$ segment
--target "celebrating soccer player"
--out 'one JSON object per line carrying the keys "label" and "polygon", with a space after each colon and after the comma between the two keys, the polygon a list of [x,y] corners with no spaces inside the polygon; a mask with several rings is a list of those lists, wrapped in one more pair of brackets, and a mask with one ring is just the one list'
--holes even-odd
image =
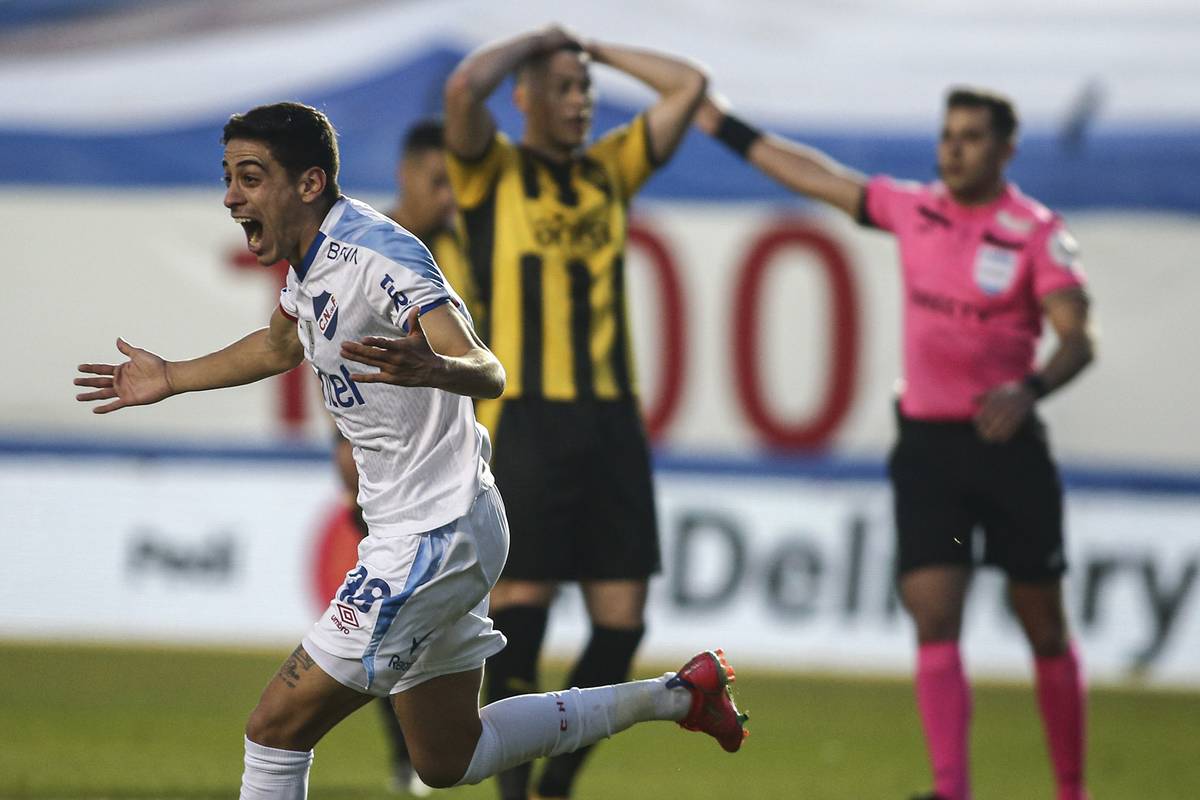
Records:
{"label": "celebrating soccer player", "polygon": [[[469,282],[462,242],[452,224],[454,202],[447,171],[443,146],[443,126],[440,119],[432,117],[420,120],[411,126],[403,137],[395,178],[400,191],[396,203],[386,214],[419,239],[427,247],[447,281],[471,304],[463,289]],[[420,779],[413,769],[404,737],[388,698],[380,698],[377,703],[391,748],[391,786],[395,790],[423,797],[432,791]],[[351,443],[338,432],[335,439],[335,461],[339,476],[347,492],[355,527],[364,538],[369,532],[358,503],[358,474]]]}
{"label": "celebrating soccer player", "polygon": [[[982,527],[985,561],[1007,572],[1009,596],[1035,656],[1037,692],[1060,800],[1084,799],[1084,688],[1078,656],[1068,636],[1060,583],[1065,570],[1061,484],[1034,404],[1075,377],[1093,359],[1093,340],[1088,327],[1088,300],[1076,242],[1059,217],[1006,181],[1005,169],[1015,151],[1017,117],[1010,101],[993,93],[962,88],[949,92],[936,156],[941,180],[924,186],[880,176],[868,180],[810,148],[762,132],[722,109],[723,103],[706,97],[696,124],[783,185],[842,210],[866,225],[891,232],[898,239],[904,287],[904,385],[897,403],[899,437],[890,460],[899,555],[899,587],[903,603],[915,621],[918,640],[916,683],[918,704],[934,775],[934,798],[969,799],[967,744],[971,699],[958,648],[962,616],[973,560],[972,533]],[[1057,334],[1058,346],[1039,369],[1033,360],[1044,317]]]}
{"label": "celebrating soccer player", "polygon": [[359,549],[360,559],[321,617],[266,687],[246,726],[242,800],[305,797],[314,744],[339,721],[375,697],[390,697],[418,774],[435,788],[472,783],[533,758],[569,753],[644,720],[670,720],[714,736],[726,751],[740,748],[744,732],[728,688],[733,674],[719,652],[699,653],[677,673],[650,680],[513,698],[478,708],[483,662],[505,646],[487,615],[488,595],[504,563],[509,539],[503,504],[488,467],[489,435],[475,420],[470,398],[499,397],[505,385],[505,369],[477,336],[461,300],[420,241],[383,214],[338,192],[336,132],[323,113],[297,103],[278,103],[233,116],[224,128],[225,205],[246,234],[248,248],[264,266],[285,258],[292,267],[269,325],[218,351],[192,360],[170,361],[118,339],[124,364],[80,364],[81,401],[105,401],[93,410],[102,414],[187,392],[240,385],[284,372],[307,358],[321,382],[327,407],[353,448],[359,471],[359,496],[369,533]]}

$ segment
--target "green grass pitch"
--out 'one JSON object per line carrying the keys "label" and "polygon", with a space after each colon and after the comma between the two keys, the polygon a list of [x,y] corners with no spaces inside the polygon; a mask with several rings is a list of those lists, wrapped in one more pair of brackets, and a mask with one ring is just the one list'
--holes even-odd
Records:
{"label": "green grass pitch", "polygon": [[[244,652],[202,649],[149,649],[0,643],[0,798],[227,798],[236,796],[242,757],[241,731],[247,713],[287,652]],[[737,690],[739,705],[750,712],[752,734],[739,754],[725,754],[708,738],[663,722],[641,725],[599,746],[577,788],[576,798],[670,799],[699,798],[850,800],[903,798],[929,784],[908,682],[774,673],[739,667]],[[1092,692],[1088,765],[1094,798],[1176,799],[1200,796],[1200,762],[1195,748],[1200,727],[1200,693],[1102,689]],[[1051,780],[1033,696],[1028,687],[990,684],[976,687],[973,737],[974,779],[977,800],[1052,798]],[[375,710],[368,708],[347,720],[318,746],[310,786],[312,798],[387,798],[385,746]],[[495,798],[492,785],[438,792],[447,800]],[[665,670],[639,665],[638,675],[651,676]],[[561,670],[550,670],[546,682],[560,680]]]}

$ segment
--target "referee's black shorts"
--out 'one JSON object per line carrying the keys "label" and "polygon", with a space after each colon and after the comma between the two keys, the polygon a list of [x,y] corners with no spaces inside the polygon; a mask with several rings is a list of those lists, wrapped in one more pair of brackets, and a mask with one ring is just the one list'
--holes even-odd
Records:
{"label": "referee's black shorts", "polygon": [[934,565],[972,565],[977,562],[976,530],[982,530],[982,563],[1000,566],[1014,581],[1037,582],[1059,578],[1066,570],[1063,536],[1062,483],[1049,451],[1044,425],[1032,414],[1010,441],[999,444],[982,441],[971,422],[941,422],[914,420],[899,415],[899,437],[889,460],[898,543],[898,570],[901,575],[916,568]]}
{"label": "referee's black shorts", "polygon": [[644,579],[660,570],[660,553],[648,448],[635,400],[562,402],[531,398],[504,400],[494,427],[492,469],[505,503],[511,534],[510,550],[502,578],[524,580]]}

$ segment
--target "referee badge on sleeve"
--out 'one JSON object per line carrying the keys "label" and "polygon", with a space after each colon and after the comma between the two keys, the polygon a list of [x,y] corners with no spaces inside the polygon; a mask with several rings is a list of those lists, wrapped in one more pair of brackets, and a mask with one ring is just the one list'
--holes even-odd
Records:
{"label": "referee badge on sleeve", "polygon": [[988,295],[997,295],[1006,291],[1012,284],[1018,268],[1020,252],[985,244],[978,249],[974,265],[974,278],[981,291]]}
{"label": "referee badge on sleeve", "polygon": [[1080,257],[1080,249],[1077,241],[1066,228],[1059,228],[1047,241],[1047,249],[1052,260],[1059,266],[1077,275],[1081,270]]}

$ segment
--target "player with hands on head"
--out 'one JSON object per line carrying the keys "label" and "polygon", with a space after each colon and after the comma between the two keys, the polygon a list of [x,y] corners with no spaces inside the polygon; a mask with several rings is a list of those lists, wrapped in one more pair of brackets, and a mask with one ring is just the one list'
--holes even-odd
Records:
{"label": "player with hands on head", "polygon": [[[314,745],[341,720],[376,697],[390,697],[416,769],[424,783],[437,787],[474,783],[533,758],[571,752],[644,720],[669,720],[711,734],[726,751],[739,748],[743,733],[727,688],[732,675],[720,655],[705,651],[661,678],[586,689],[515,697],[478,708],[483,662],[505,646],[488,615],[488,595],[507,557],[508,530],[502,501],[488,466],[490,438],[475,420],[470,398],[496,398],[505,386],[505,370],[475,333],[467,310],[422,243],[383,214],[339,192],[336,133],[324,113],[297,103],[276,103],[233,116],[224,128],[225,205],[246,234],[248,248],[265,267],[285,258],[291,267],[270,323],[227,347],[196,359],[172,362],[120,341],[124,364],[82,364],[80,401],[107,401],[95,410],[105,413],[187,392],[241,385],[286,371],[307,359],[321,383],[325,404],[351,445],[360,476],[359,496],[369,533],[359,548],[359,560],[320,618],[264,690],[246,725],[241,800],[305,798]],[[364,349],[350,354],[386,365],[381,377],[360,381],[372,371],[348,366],[342,345],[357,341]]]}
{"label": "player with hands on head", "polygon": [[[984,560],[1007,571],[1009,597],[1034,655],[1037,694],[1060,800],[1086,798],[1084,769],[1085,703],[1082,669],[1066,623],[1061,581],[1066,568],[1062,526],[1062,487],[1035,405],[1046,395],[1066,385],[1094,359],[1094,338],[1089,326],[1089,299],[1076,243],[1059,216],[1020,192],[1004,175],[1016,148],[1017,116],[1010,101],[992,92],[956,87],[948,93],[936,156],[940,180],[922,186],[881,175],[868,179],[812,148],[760,130],[734,115],[722,98],[707,96],[696,116],[696,125],[785,187],[841,210],[863,224],[891,232],[898,240],[904,291],[903,332],[904,382],[897,404],[899,437],[889,460],[897,532],[900,597],[916,624],[918,644],[916,679],[918,705],[934,775],[934,798],[964,800],[970,796],[967,748],[971,700],[958,645],[973,560],[972,532],[979,525],[984,537]],[[1034,350],[1045,319],[1058,338],[1050,357],[1037,367]]]}
{"label": "player with hands on head", "polygon": [[[497,443],[492,468],[508,503],[513,536],[509,560],[492,596],[493,616],[510,641],[507,649],[489,662],[487,692],[491,701],[534,689],[548,611],[561,582],[578,581],[592,626],[590,639],[568,677],[568,686],[593,686],[625,680],[644,631],[644,610],[649,577],[661,568],[648,449],[639,411],[625,304],[625,257],[629,204],[646,180],[670,158],[687,130],[707,82],[705,73],[689,61],[654,51],[586,39],[555,25],[486,45],[464,59],[447,80],[445,110],[448,167],[471,257],[476,299],[471,308],[485,340],[505,366],[510,379],[500,401],[480,401],[476,409]],[[657,93],[657,100],[634,119],[589,143],[595,99],[591,65],[601,64],[639,80]],[[533,793],[538,798],[568,798],[585,751],[548,761]],[[510,74],[514,76],[513,100],[525,123],[519,143],[499,132],[485,102]],[[499,790],[503,800],[528,800],[530,766],[501,775]]]}

